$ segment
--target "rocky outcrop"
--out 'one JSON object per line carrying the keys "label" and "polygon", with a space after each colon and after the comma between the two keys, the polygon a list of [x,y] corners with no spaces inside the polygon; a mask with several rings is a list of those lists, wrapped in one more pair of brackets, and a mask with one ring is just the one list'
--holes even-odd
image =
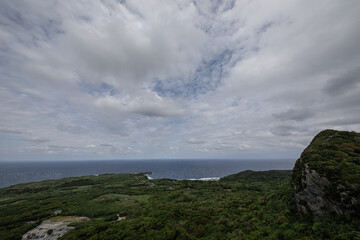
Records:
{"label": "rocky outcrop", "polygon": [[308,147],[305,149],[300,158],[296,163],[293,172],[293,179],[292,183],[298,210],[302,215],[313,215],[315,218],[327,214],[334,214],[342,216],[351,221],[358,221],[359,218],[358,213],[360,209],[359,179],[360,159],[360,134],[356,133],[342,132],[331,130],[326,130],[317,135]]}
{"label": "rocky outcrop", "polygon": [[326,191],[331,187],[331,182],[326,178],[319,175],[315,170],[311,170],[307,164],[305,164],[302,181],[301,180],[302,190],[298,192],[295,186],[295,197],[298,209],[301,213],[305,214],[312,213],[316,215],[322,215],[328,212],[336,212],[337,214],[341,214],[345,211],[341,208],[341,204],[326,197]]}

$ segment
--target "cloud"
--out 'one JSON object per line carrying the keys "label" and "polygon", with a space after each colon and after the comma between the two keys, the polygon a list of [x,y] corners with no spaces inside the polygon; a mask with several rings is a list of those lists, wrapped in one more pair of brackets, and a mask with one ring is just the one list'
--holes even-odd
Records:
{"label": "cloud", "polygon": [[112,147],[115,145],[109,144],[101,144],[98,146],[103,147]]}
{"label": "cloud", "polygon": [[23,132],[18,130],[10,129],[1,128],[0,131],[0,133],[7,134],[22,134]]}
{"label": "cloud", "polygon": [[329,121],[324,123],[325,124],[340,126],[353,125],[360,124],[360,118],[358,117],[354,118],[340,118]]}
{"label": "cloud", "polygon": [[194,138],[190,138],[186,140],[188,143],[193,144],[201,144],[205,143],[205,141],[199,140]]}
{"label": "cloud", "polygon": [[78,125],[68,124],[60,123],[57,125],[57,129],[71,133],[76,134],[85,134],[90,131],[90,129],[84,126]]}
{"label": "cloud", "polygon": [[355,91],[359,91],[360,87],[360,69],[356,69],[355,71],[352,71],[335,78],[329,79],[326,83],[324,89],[325,92],[330,95],[335,96],[339,95],[340,94],[347,94],[348,92]]}
{"label": "cloud", "polygon": [[280,136],[288,136],[293,135],[296,131],[300,130],[299,129],[293,126],[289,125],[280,125],[273,127],[270,131],[274,134]]}
{"label": "cloud", "polygon": [[274,118],[279,119],[283,121],[289,120],[300,121],[304,121],[304,120],[314,116],[315,114],[314,112],[309,109],[296,109],[298,110],[292,109],[290,109],[284,112],[272,114]]}
{"label": "cloud", "polygon": [[0,147],[1,155],[20,160],[32,159],[181,158],[240,158],[297,157],[315,134],[325,128],[359,131],[360,105],[359,68],[360,56],[358,18],[360,3],[318,1],[312,4],[302,1],[199,1],[120,1],[114,0],[82,2],[84,1],[0,1],[0,137],[5,139]]}
{"label": "cloud", "polygon": [[137,114],[150,117],[172,117],[184,115],[185,111],[175,104],[170,101],[164,100],[156,95],[151,95],[144,93],[142,97],[138,97],[124,96],[125,97],[108,96],[97,99],[94,105],[99,108],[105,108],[109,110],[117,111],[120,113]]}
{"label": "cloud", "polygon": [[37,137],[27,137],[23,139],[26,141],[34,142],[38,143],[42,143],[49,142],[50,140],[45,138]]}

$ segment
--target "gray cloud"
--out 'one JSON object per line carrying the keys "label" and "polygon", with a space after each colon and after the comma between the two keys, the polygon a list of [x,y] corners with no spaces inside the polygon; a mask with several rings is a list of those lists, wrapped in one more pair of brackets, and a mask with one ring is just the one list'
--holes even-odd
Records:
{"label": "gray cloud", "polygon": [[21,134],[24,132],[17,130],[9,129],[1,128],[0,131],[0,133],[7,134]]}
{"label": "gray cloud", "polygon": [[290,109],[284,112],[272,114],[274,118],[279,119],[283,121],[290,120],[299,121],[303,121],[306,119],[313,117],[315,114],[315,112],[314,112],[309,109],[296,109],[298,110],[292,109]]}
{"label": "gray cloud", "polygon": [[112,147],[115,145],[109,144],[101,144],[98,146],[103,147]]}
{"label": "gray cloud", "polygon": [[202,144],[206,142],[198,139],[192,138],[190,138],[186,140],[188,143],[193,144]]}
{"label": "gray cloud", "polygon": [[27,137],[23,139],[26,141],[41,143],[49,142],[50,140],[45,138],[37,137]]}
{"label": "gray cloud", "polygon": [[299,131],[299,129],[293,126],[289,125],[280,125],[273,127],[270,131],[274,134],[280,136],[289,136],[295,134],[295,132]]}
{"label": "gray cloud", "polygon": [[84,134],[90,131],[90,129],[84,126],[78,125],[68,125],[63,123],[59,123],[57,126],[57,127],[59,130],[68,132],[76,134]]}
{"label": "gray cloud", "polygon": [[356,117],[356,118],[351,117],[349,118],[340,118],[326,122],[325,122],[322,124],[331,125],[344,126],[349,125],[360,124],[360,117]]}
{"label": "gray cloud", "polygon": [[326,128],[360,131],[360,105],[359,70],[360,54],[360,31],[358,27],[360,3],[353,1],[317,1],[310,6],[306,1],[271,2],[255,1],[164,1],[152,0],[141,2],[111,0],[83,2],[82,1],[0,1],[0,135],[4,140],[0,147],[1,156],[8,156],[20,160],[33,159],[154,158],[227,158],[297,157],[316,132]]}
{"label": "gray cloud", "polygon": [[341,94],[345,94],[349,92],[357,90],[359,91],[360,87],[360,69],[357,69],[357,70],[347,73],[339,77],[338,77],[328,80],[324,88],[324,91],[328,94],[334,96]]}

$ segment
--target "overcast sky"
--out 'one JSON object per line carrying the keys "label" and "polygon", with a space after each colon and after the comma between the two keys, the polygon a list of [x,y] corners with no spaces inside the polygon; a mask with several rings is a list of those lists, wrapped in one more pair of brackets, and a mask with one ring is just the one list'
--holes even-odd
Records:
{"label": "overcast sky", "polygon": [[23,0],[0,0],[0,161],[95,159],[213,158],[264,159],[285,158],[296,159],[317,133],[326,128],[360,131],[360,0],[311,1],[231,1],[143,0],[133,1],[119,0],[87,1]]}

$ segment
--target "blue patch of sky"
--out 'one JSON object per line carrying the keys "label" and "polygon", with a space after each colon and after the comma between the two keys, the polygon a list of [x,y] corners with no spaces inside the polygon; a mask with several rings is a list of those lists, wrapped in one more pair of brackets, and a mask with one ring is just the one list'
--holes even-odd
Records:
{"label": "blue patch of sky", "polygon": [[96,84],[91,84],[93,85],[86,84],[82,86],[85,91],[93,95],[108,95],[113,96],[119,93],[118,92],[113,86],[112,86],[108,84],[103,82],[104,83]]}
{"label": "blue patch of sky", "polygon": [[202,62],[194,72],[194,73],[184,79],[164,79],[166,80],[158,79],[153,80],[155,83],[153,89],[159,96],[182,97],[192,97],[196,98],[200,94],[204,94],[210,91],[214,91],[221,85],[223,77],[227,76],[227,67],[233,65],[232,61],[233,51],[226,49],[226,50],[217,55],[211,59],[202,61]]}

